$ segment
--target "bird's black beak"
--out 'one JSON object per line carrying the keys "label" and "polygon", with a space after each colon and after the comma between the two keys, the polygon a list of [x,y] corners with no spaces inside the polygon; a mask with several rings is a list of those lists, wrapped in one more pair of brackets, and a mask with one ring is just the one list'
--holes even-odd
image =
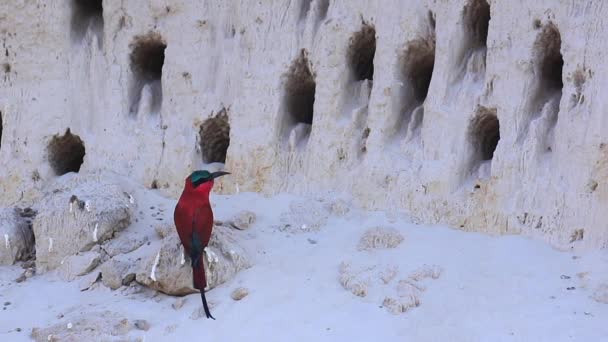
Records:
{"label": "bird's black beak", "polygon": [[211,173],[211,179],[213,179],[226,175],[230,174],[229,172],[221,171],[217,171],[219,172],[215,172]]}

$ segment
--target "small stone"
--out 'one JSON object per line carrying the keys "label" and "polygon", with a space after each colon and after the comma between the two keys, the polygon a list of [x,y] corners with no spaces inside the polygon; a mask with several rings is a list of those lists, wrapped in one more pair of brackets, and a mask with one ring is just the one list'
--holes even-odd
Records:
{"label": "small stone", "polygon": [[174,310],[178,310],[182,308],[186,301],[186,298],[178,298],[172,305],[172,306]]}
{"label": "small stone", "polygon": [[567,287],[566,290],[574,290],[577,288],[573,287]]}
{"label": "small stone", "polygon": [[7,301],[8,302],[4,302],[4,306],[12,305],[11,304],[11,302]]}
{"label": "small stone", "polygon": [[130,329],[129,327],[129,323],[128,319],[124,318],[126,319],[122,319],[119,323],[115,325],[112,331],[112,334],[115,335],[124,335],[128,333]]}
{"label": "small stone", "polygon": [[127,286],[128,285],[135,280],[136,276],[136,274],[135,273],[131,273],[129,274],[128,274],[123,278],[121,282],[123,286]]}
{"label": "small stone", "polygon": [[136,320],[134,323],[135,327],[140,330],[147,331],[148,331],[150,327],[149,323],[145,320]]}
{"label": "small stone", "polygon": [[307,239],[310,244],[317,244],[317,241],[313,239],[309,238]]}
{"label": "small stone", "polygon": [[244,230],[247,229],[255,222],[256,218],[256,214],[250,211],[242,211],[238,213],[237,213],[234,218],[230,221],[230,225],[235,228],[240,230]]}
{"label": "small stone", "polygon": [[232,292],[231,297],[233,300],[238,301],[242,299],[248,295],[249,293],[247,289],[242,287],[239,287]]}
{"label": "small stone", "polygon": [[565,275],[561,275],[560,278],[563,279],[569,279],[572,277]]}
{"label": "small stone", "polygon": [[17,328],[15,329],[17,332],[21,332],[23,330],[21,328]]}
{"label": "small stone", "polygon": [[70,321],[67,325],[67,329],[72,329],[73,327],[73,325]]}

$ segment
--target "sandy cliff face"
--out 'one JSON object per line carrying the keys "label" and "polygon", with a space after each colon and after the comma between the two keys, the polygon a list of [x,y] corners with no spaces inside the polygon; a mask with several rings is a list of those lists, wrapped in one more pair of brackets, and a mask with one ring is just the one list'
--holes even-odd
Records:
{"label": "sandy cliff face", "polygon": [[447,223],[461,229],[498,233],[520,233],[537,236],[558,247],[607,247],[608,159],[608,126],[604,116],[606,79],[605,44],[607,5],[602,1],[487,1],[482,0],[434,1],[335,1],[327,0],[237,1],[63,1],[49,2],[13,0],[0,3],[0,84],[1,138],[0,153],[0,205],[37,201],[46,185],[65,172],[93,173],[109,169],[175,197],[190,170],[223,162],[235,175],[218,186],[221,192],[247,191],[313,193],[331,191],[351,193],[357,202],[369,208],[403,209],[422,221]]}

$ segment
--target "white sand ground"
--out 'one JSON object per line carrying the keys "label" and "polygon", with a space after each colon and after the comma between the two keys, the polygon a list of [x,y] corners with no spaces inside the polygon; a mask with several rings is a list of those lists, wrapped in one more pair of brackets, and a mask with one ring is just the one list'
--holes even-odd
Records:
{"label": "white sand ground", "polygon": [[[257,213],[257,220],[246,234],[245,246],[250,252],[255,266],[208,293],[215,321],[195,317],[201,305],[198,294],[187,296],[184,306],[176,310],[172,306],[179,298],[144,291],[137,293],[126,288],[114,291],[99,285],[81,293],[77,281],[69,283],[62,281],[53,273],[34,276],[21,284],[14,281],[22,271],[20,266],[0,267],[0,342],[28,341],[33,327],[44,328],[57,324],[63,337],[73,330],[72,340],[81,340],[78,329],[85,320],[101,319],[103,311],[116,319],[145,320],[151,325],[148,331],[134,329],[112,337],[113,326],[100,326],[93,340],[190,341],[520,341],[608,341],[608,305],[594,299],[598,286],[608,282],[608,250],[573,254],[557,251],[543,243],[519,236],[496,237],[459,231],[440,226],[417,225],[398,213],[367,212],[353,208],[344,216],[333,215],[315,232],[279,229],[281,214],[288,211],[290,201],[302,199],[285,195],[267,198],[249,192],[231,196],[214,196],[216,219],[227,218],[245,208]],[[382,305],[386,297],[399,298],[398,282],[426,264],[442,271],[437,279],[427,278],[416,284],[425,290],[417,292],[419,306],[394,315]],[[359,239],[366,230],[376,226],[393,227],[404,236],[403,242],[393,249],[358,250]],[[344,289],[340,282],[340,263],[349,261],[352,270],[364,270],[354,277],[367,283],[367,296],[359,297]],[[164,207],[165,219],[171,220],[173,201],[153,194],[145,197],[146,204]],[[141,219],[126,231],[147,234],[149,221]],[[238,302],[230,298],[231,292],[238,287],[246,287],[250,294]],[[388,269],[396,270],[395,278],[385,285],[377,276]]]}

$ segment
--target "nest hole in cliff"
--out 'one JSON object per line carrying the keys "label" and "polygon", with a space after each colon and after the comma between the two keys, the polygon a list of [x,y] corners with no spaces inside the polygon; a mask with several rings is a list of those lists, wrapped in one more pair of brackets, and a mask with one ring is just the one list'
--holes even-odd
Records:
{"label": "nest hole in cliff", "polygon": [[464,14],[465,30],[471,42],[472,48],[481,48],[486,46],[490,17],[490,6],[486,0],[472,0],[464,7]]}
{"label": "nest hole in cliff", "polygon": [[227,151],[230,143],[230,129],[228,109],[222,108],[217,114],[204,121],[200,126],[199,134],[200,140],[200,146],[204,163],[215,163],[213,162],[225,163]]}
{"label": "nest hole in cliff", "polygon": [[73,40],[80,41],[86,34],[90,29],[97,37],[100,42],[103,36],[103,27],[104,23],[103,16],[103,0],[72,0],[71,32]]}
{"label": "nest hole in cliff", "polygon": [[540,69],[541,86],[550,91],[559,91],[563,88],[562,73],[564,61],[561,52],[561,36],[558,29],[553,23],[545,25],[535,43],[535,57],[539,63]]}
{"label": "nest hole in cliff", "polygon": [[434,68],[435,60],[435,35],[424,39],[420,38],[413,41],[408,44],[400,60],[401,68],[401,79],[409,83],[411,90],[411,95],[417,104],[423,103],[427,96]]}
{"label": "nest hole in cliff", "polygon": [[283,121],[283,135],[294,139],[298,142],[309,137],[311,128],[313,122],[314,106],[316,86],[315,77],[312,71],[312,66],[308,59],[306,50],[302,49],[297,59],[293,62],[285,76],[284,85],[284,105],[285,111]]}
{"label": "nest hole in cliff", "polygon": [[470,0],[465,6],[463,10],[464,38],[462,47],[456,60],[459,62],[458,66],[460,71],[457,78],[461,78],[467,72],[471,72],[475,74],[481,74],[485,72],[486,54],[487,39],[490,19],[490,6],[486,0]]}
{"label": "nest hole in cliff", "polygon": [[422,122],[422,118],[424,110],[423,105],[427,96],[435,64],[435,35],[434,26],[435,24],[433,14],[429,12],[429,29],[426,37],[421,37],[409,42],[403,51],[399,55],[397,75],[397,79],[403,83],[399,95],[397,109],[400,117],[395,132],[399,132],[403,135],[413,134],[419,127]]}
{"label": "nest hole in cliff", "polygon": [[130,64],[133,75],[133,82],[131,98],[131,112],[136,112],[140,103],[143,88],[148,86],[150,90],[150,107],[151,111],[156,112],[159,110],[162,102],[162,83],[161,85],[163,67],[165,60],[165,51],[167,44],[159,33],[155,32],[149,32],[148,34],[136,36],[131,44]]}
{"label": "nest hole in cliff", "polygon": [[499,121],[497,115],[497,110],[494,108],[488,108],[480,106],[470,124],[469,129],[469,137],[473,147],[474,156],[475,162],[481,162],[493,159],[494,152],[500,139]]}
{"label": "nest hole in cliff", "polygon": [[79,136],[72,134],[68,127],[64,135],[54,135],[51,139],[47,147],[48,159],[53,170],[59,176],[71,172],[79,172],[81,166],[83,162],[85,154],[85,147],[83,142]]}
{"label": "nest hole in cliff", "polygon": [[348,58],[351,69],[356,81],[369,80],[373,80],[374,68],[374,59],[376,47],[376,32],[374,26],[371,25],[364,22],[362,28],[351,37],[348,52]]}

